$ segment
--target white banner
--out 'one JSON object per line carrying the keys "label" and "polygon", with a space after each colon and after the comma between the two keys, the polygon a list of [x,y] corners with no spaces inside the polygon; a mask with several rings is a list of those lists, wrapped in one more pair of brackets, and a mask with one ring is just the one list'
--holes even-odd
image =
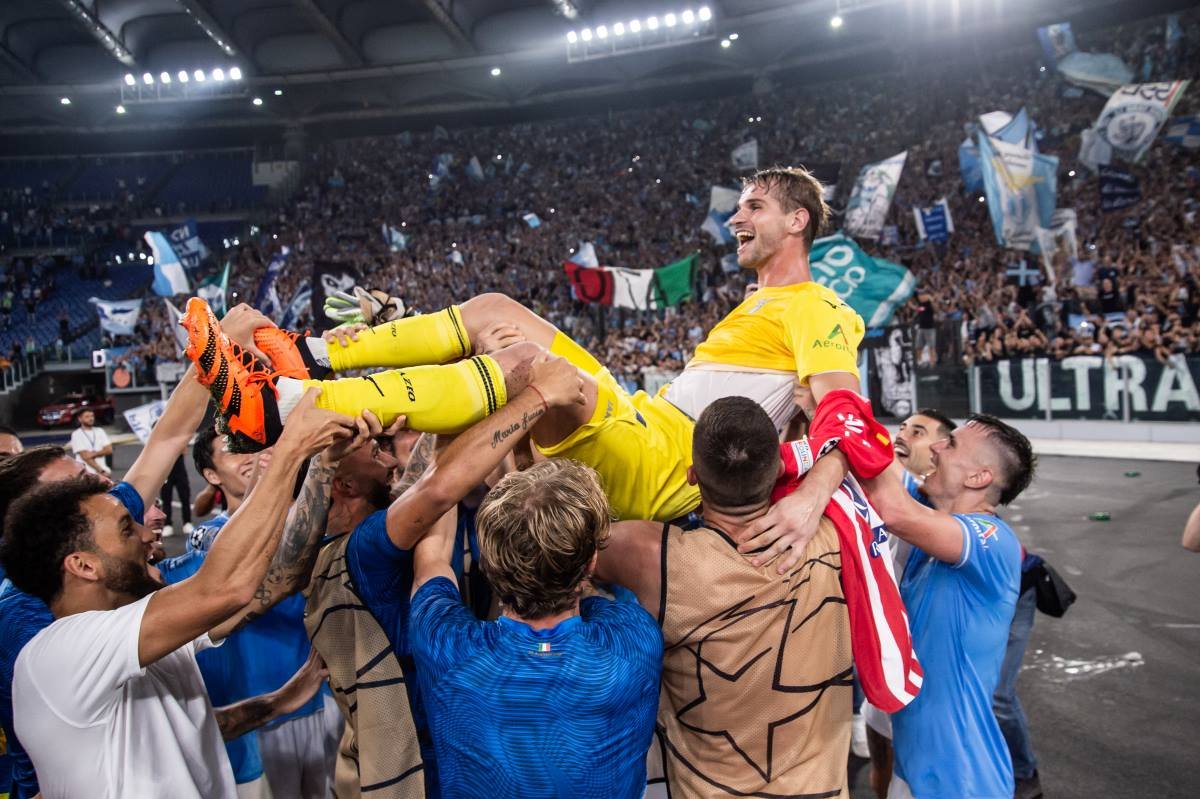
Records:
{"label": "white banner", "polygon": [[713,185],[711,189],[709,211],[701,229],[718,243],[731,244],[735,238],[726,226],[726,222],[735,214],[740,194],[738,190]]}
{"label": "white banner", "polygon": [[1077,232],[1077,212],[1073,209],[1056,209],[1052,215],[1050,228],[1038,226],[1035,232],[1049,284],[1056,285],[1056,277],[1052,265],[1052,256],[1061,248],[1073,262],[1079,259]]}
{"label": "white banner", "polygon": [[89,301],[95,305],[99,319],[101,329],[114,335],[133,335],[141,311],[142,299],[115,301],[105,301],[92,297]]}
{"label": "white banner", "polygon": [[759,157],[758,148],[758,143],[756,139],[752,139],[734,148],[731,153],[731,158],[733,166],[740,171],[754,170],[758,168],[758,161]]}
{"label": "white banner", "polygon": [[162,400],[157,400],[146,404],[134,407],[124,411],[124,416],[131,429],[143,445],[147,444],[151,430],[165,410],[166,402]]}
{"label": "white banner", "polygon": [[846,210],[844,226],[848,234],[859,238],[878,239],[883,228],[889,208],[906,161],[907,150],[897,155],[882,161],[865,166],[860,173],[856,182]]}
{"label": "white banner", "polygon": [[655,270],[648,269],[609,268],[613,278],[612,307],[644,310],[657,307],[657,303],[653,303],[652,292]]}
{"label": "white banner", "polygon": [[1188,79],[1168,82],[1136,84],[1123,86],[1112,94],[1094,125],[1094,130],[1112,149],[1113,154],[1135,163],[1141,160],[1190,82]]}

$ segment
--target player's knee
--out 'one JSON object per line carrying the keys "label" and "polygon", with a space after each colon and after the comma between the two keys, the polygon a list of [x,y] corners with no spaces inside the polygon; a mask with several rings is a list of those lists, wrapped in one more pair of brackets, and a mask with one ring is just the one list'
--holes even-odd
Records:
{"label": "player's knee", "polygon": [[508,322],[516,325],[530,312],[515,300],[501,293],[492,292],[478,295],[463,303],[460,308],[469,332],[473,335],[490,325],[500,322]]}

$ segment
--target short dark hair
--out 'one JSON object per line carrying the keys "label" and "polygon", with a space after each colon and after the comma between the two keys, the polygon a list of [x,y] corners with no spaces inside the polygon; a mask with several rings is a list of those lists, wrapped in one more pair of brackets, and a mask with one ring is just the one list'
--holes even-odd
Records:
{"label": "short dark hair", "polygon": [[1034,476],[1037,460],[1028,438],[1018,430],[997,418],[988,414],[972,414],[968,420],[968,424],[975,423],[987,427],[989,440],[994,445],[1001,456],[1003,473],[1001,477],[999,504],[1007,505],[1017,498],[1030,484]]}
{"label": "short dark hair", "polygon": [[53,445],[39,445],[27,449],[0,462],[0,524],[14,501],[27,493],[39,483],[42,471],[52,462],[68,456],[64,447]]}
{"label": "short dark hair", "polygon": [[917,411],[912,415],[921,415],[933,419],[939,423],[942,435],[947,436],[956,429],[957,425],[951,418],[939,410],[931,408],[924,408]]}
{"label": "short dark hair", "polygon": [[204,474],[205,469],[216,470],[214,458],[214,451],[215,441],[219,434],[215,427],[210,425],[197,433],[192,451],[194,467],[199,475],[207,481]]}
{"label": "short dark hair", "polygon": [[805,246],[811,250],[816,237],[829,221],[830,210],[824,199],[822,183],[804,167],[791,167],[775,166],[758,170],[751,176],[742,179],[743,188],[754,186],[762,188],[780,201],[785,211],[790,213],[800,208],[807,210],[809,215],[809,224],[804,233]]}
{"label": "short dark hair", "polygon": [[15,501],[5,517],[5,532],[0,542],[0,561],[15,586],[49,604],[63,591],[63,561],[72,552],[93,548],[92,524],[82,506],[88,498],[108,492],[108,484],[96,475],[84,475],[70,479],[38,485]]}
{"label": "short dark hair", "polygon": [[20,439],[19,433],[14,429],[9,426],[5,425],[0,425],[0,434],[8,434]]}
{"label": "short dark hair", "polygon": [[763,505],[768,501],[778,475],[779,465],[779,438],[773,423],[761,406],[748,398],[735,396],[718,399],[703,411],[696,423],[693,434],[693,466],[702,497],[707,503],[725,509],[744,508]]}

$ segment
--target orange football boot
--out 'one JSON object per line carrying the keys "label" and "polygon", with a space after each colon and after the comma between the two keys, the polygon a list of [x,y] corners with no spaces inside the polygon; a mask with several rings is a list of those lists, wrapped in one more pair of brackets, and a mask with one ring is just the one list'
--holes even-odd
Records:
{"label": "orange football boot", "polygon": [[303,380],[312,378],[315,362],[311,363],[311,355],[307,361],[297,341],[303,334],[271,326],[257,329],[254,333],[254,342],[260,351],[270,359],[272,370],[278,375]]}

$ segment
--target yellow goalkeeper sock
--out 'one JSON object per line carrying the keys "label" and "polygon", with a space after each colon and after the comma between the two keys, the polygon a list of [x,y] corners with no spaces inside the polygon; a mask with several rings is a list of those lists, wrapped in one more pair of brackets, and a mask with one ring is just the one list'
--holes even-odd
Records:
{"label": "yellow goalkeeper sock", "polygon": [[503,406],[507,400],[504,374],[498,363],[489,356],[479,356],[448,365],[432,365],[390,370],[364,377],[322,381],[305,380],[300,392],[315,385],[322,390],[316,405],[348,416],[358,416],[364,410],[371,410],[386,428],[401,415],[407,415],[407,428],[423,432],[452,434],[460,432]]}
{"label": "yellow goalkeeper sock", "polygon": [[429,364],[441,364],[467,357],[471,354],[471,345],[459,306],[451,306],[436,313],[409,317],[381,324],[359,333],[356,341],[351,341],[344,347],[334,340],[328,343],[329,365],[335,371],[379,367],[406,367]]}

